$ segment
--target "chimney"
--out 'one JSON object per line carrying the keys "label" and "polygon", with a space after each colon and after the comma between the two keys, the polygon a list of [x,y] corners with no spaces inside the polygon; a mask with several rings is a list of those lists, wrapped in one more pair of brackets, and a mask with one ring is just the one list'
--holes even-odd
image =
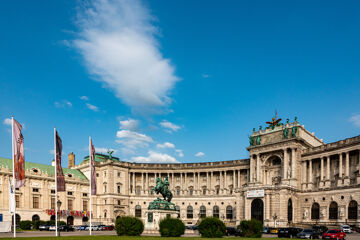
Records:
{"label": "chimney", "polygon": [[69,169],[74,167],[75,165],[75,154],[72,152],[68,154],[68,167]]}

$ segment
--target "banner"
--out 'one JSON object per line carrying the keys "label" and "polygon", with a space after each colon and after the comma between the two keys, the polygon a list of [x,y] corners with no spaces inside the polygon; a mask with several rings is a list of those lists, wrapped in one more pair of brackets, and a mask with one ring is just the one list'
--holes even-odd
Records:
{"label": "banner", "polygon": [[65,191],[65,180],[61,164],[62,146],[62,141],[56,130],[56,169],[57,177],[56,182],[57,180],[57,190],[58,192],[62,192]]}
{"label": "banner", "polygon": [[21,132],[22,128],[21,124],[16,121],[15,119],[11,119],[13,120],[13,134],[12,132],[13,137],[14,157],[14,162],[13,167],[14,165],[15,178],[15,182],[14,186],[15,188],[19,188],[23,186],[25,186],[25,170],[24,151],[24,147],[23,140],[24,140],[23,136]]}
{"label": "banner", "polygon": [[92,143],[92,140],[90,140],[90,159],[90,163],[91,165],[90,170],[91,170],[90,174],[91,178],[91,193],[92,195],[96,195],[97,189],[96,182],[96,178],[95,161],[95,149]]}
{"label": "banner", "polygon": [[13,189],[11,184],[11,180],[9,176],[8,182],[9,180],[9,210],[10,214],[14,214],[15,210],[15,193]]}

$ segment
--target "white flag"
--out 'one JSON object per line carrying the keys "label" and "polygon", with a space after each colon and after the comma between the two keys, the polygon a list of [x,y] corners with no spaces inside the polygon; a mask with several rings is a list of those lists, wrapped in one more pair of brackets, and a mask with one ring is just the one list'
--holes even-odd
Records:
{"label": "white flag", "polygon": [[15,194],[11,184],[10,176],[9,178],[9,210],[10,214],[14,214],[15,210]]}

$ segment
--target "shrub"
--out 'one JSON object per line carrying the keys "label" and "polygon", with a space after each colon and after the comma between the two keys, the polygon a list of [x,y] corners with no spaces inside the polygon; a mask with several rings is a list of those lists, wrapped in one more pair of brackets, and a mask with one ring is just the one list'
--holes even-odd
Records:
{"label": "shrub", "polygon": [[32,221],[26,220],[24,221],[20,221],[19,226],[22,230],[31,230],[32,225]]}
{"label": "shrub", "polygon": [[55,221],[53,220],[49,220],[48,222],[47,220],[45,224],[50,226],[54,226],[55,225]]}
{"label": "shrub", "polygon": [[62,226],[67,225],[65,221],[58,221],[58,226]]}
{"label": "shrub", "polygon": [[41,221],[33,221],[32,223],[33,229],[34,229],[38,230],[40,225],[43,225],[47,222],[43,221],[39,220]]}
{"label": "shrub", "polygon": [[159,227],[160,227],[159,231],[162,237],[179,237],[184,234],[185,230],[185,226],[183,222],[180,219],[176,218],[167,217],[161,220],[160,219]]}
{"label": "shrub", "polygon": [[224,223],[219,219],[214,217],[207,217],[202,219],[198,227],[199,233],[200,233],[202,237],[211,238],[221,237],[225,235],[226,231],[226,227]]}
{"label": "shrub", "polygon": [[244,237],[255,238],[259,238],[262,236],[263,226],[262,222],[261,222],[257,220],[254,219],[250,220],[242,220],[239,226],[242,232]]}
{"label": "shrub", "polygon": [[118,236],[125,236],[123,235],[130,236],[140,236],[144,229],[144,225],[142,221],[136,217],[124,216],[125,217],[120,217],[116,220],[115,229],[117,233]]}

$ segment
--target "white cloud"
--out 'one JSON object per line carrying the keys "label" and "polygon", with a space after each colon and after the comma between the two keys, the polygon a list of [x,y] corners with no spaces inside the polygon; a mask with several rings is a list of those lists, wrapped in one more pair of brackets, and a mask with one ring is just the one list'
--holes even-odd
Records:
{"label": "white cloud", "polygon": [[350,119],[349,118],[350,122],[352,122],[355,126],[360,127],[360,114],[356,114],[358,115],[353,115]]}
{"label": "white cloud", "polygon": [[170,132],[173,131],[179,131],[177,130],[181,129],[181,127],[166,120],[162,120],[164,121],[160,122],[160,126],[170,131]]}
{"label": "white cloud", "polygon": [[205,73],[201,75],[203,76],[201,77],[206,78],[210,78],[212,76],[210,75]]}
{"label": "white cloud", "polygon": [[148,154],[150,156],[145,157],[141,156],[136,157],[132,157],[131,160],[135,162],[152,163],[178,163],[178,161],[173,157],[167,154],[160,153],[152,151],[149,151]]}
{"label": "white cloud", "polygon": [[95,148],[95,151],[98,153],[107,154],[108,151],[113,151],[113,154],[117,153],[119,151],[114,149],[109,148],[111,149],[107,148]]}
{"label": "white cloud", "polygon": [[68,108],[72,107],[72,103],[66,100],[61,100],[63,101],[58,101],[54,102],[55,107],[59,108],[63,108],[70,107]]}
{"label": "white cloud", "polygon": [[12,121],[11,118],[6,118],[5,120],[4,118],[3,124],[11,126],[12,125]]}
{"label": "white cloud", "polygon": [[86,103],[87,108],[91,110],[96,112],[100,110],[99,109],[98,107],[88,103]]}
{"label": "white cloud", "polygon": [[166,142],[162,144],[157,144],[157,148],[175,148],[175,145],[169,142]]}
{"label": "white cloud", "polygon": [[170,101],[168,96],[175,84],[180,79],[174,74],[175,69],[171,64],[169,59],[164,59],[159,49],[160,47],[154,35],[158,33],[158,29],[152,25],[154,19],[149,13],[139,0],[95,0],[88,4],[84,7],[80,8],[77,14],[77,25],[79,29],[78,38],[74,40],[74,46],[78,49],[82,56],[89,73],[93,75],[96,79],[115,92],[116,96],[129,106],[142,109],[162,106],[166,106]]}
{"label": "white cloud", "polygon": [[198,153],[194,155],[197,157],[203,157],[205,154],[202,152],[198,152]]}
{"label": "white cloud", "polygon": [[135,149],[138,147],[148,147],[150,142],[151,144],[153,141],[154,140],[150,137],[144,134],[139,133],[134,131],[126,130],[119,130],[116,134],[117,139],[116,142],[122,144],[131,150]]}
{"label": "white cloud", "polygon": [[138,129],[139,121],[134,119],[128,118],[130,119],[125,120],[121,120],[119,121],[120,125],[120,129],[135,131]]}
{"label": "white cloud", "polygon": [[174,150],[177,152],[179,157],[184,157],[183,151],[179,149]]}
{"label": "white cloud", "polygon": [[79,98],[84,101],[88,101],[90,99],[86,96],[80,96]]}

